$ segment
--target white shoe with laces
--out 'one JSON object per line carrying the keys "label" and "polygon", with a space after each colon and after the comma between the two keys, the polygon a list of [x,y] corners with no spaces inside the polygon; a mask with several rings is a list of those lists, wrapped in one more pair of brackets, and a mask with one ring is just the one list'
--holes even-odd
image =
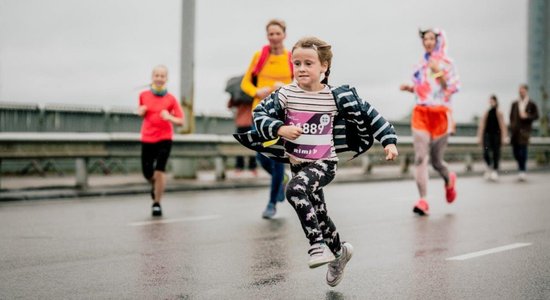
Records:
{"label": "white shoe with laces", "polygon": [[498,173],[495,169],[495,171],[492,171],[489,178],[490,178],[491,181],[498,181],[499,177]]}
{"label": "white shoe with laces", "polygon": [[313,245],[311,245],[308,251],[310,258],[308,264],[310,268],[315,268],[333,261],[335,260],[335,256],[331,251],[326,244],[322,243],[316,243]]}
{"label": "white shoe with laces", "polygon": [[327,284],[332,287],[334,287],[340,283],[343,277],[344,271],[346,265],[352,257],[353,253],[353,248],[351,244],[347,242],[343,242],[341,247],[341,251],[340,256],[333,261],[328,264],[328,269],[326,277]]}

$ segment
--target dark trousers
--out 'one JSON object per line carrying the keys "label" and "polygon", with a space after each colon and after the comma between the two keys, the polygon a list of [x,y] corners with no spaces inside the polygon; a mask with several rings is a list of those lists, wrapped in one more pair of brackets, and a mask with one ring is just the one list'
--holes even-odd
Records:
{"label": "dark trousers", "polygon": [[518,164],[518,167],[519,171],[524,172],[526,171],[526,166],[528,155],[528,150],[527,145],[512,144],[514,157]]}
{"label": "dark trousers", "polygon": [[270,196],[268,204],[274,206],[275,206],[278,201],[283,201],[285,196],[284,191],[284,186],[283,182],[284,178],[284,164],[271,159],[259,153],[258,153],[256,157],[263,169],[271,175],[271,183]]}
{"label": "dark trousers", "polygon": [[493,135],[485,134],[484,136],[483,145],[484,149],[483,154],[484,159],[488,167],[492,167],[495,171],[499,169],[499,164],[501,153],[501,141],[499,135]]}
{"label": "dark trousers", "polygon": [[[257,168],[257,164],[255,156],[244,157],[242,156],[237,156],[236,159],[236,169],[240,170],[244,170],[245,168],[245,159],[248,158],[248,169],[250,170],[254,170]],[[249,126],[245,127],[237,127],[236,133],[243,133],[248,132],[252,128]]]}

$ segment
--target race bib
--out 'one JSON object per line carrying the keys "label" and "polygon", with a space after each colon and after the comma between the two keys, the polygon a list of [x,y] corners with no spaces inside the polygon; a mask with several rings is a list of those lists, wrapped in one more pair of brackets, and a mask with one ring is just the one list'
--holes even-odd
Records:
{"label": "race bib", "polygon": [[314,160],[322,159],[331,157],[332,145],[332,116],[328,113],[298,112],[289,110],[287,116],[285,124],[300,127],[302,130],[302,135],[294,141],[286,140],[285,143],[285,150],[292,156],[299,158]]}

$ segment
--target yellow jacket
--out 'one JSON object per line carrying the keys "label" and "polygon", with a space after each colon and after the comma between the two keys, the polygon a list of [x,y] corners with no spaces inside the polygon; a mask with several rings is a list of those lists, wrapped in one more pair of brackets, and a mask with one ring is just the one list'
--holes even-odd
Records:
{"label": "yellow jacket", "polygon": [[261,54],[261,50],[256,52],[245,74],[241,83],[241,89],[247,94],[254,98],[252,105],[252,111],[262,99],[256,97],[257,88],[270,87],[275,90],[274,86],[277,82],[281,82],[284,84],[292,83],[292,73],[289,64],[288,51],[285,49],[283,54],[277,55],[269,55],[268,59],[257,77],[257,86],[252,85],[252,73],[256,66]]}

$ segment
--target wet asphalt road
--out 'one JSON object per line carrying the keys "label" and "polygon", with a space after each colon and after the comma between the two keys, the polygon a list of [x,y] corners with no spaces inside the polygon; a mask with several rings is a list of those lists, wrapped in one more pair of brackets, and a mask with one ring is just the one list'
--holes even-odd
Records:
{"label": "wet asphalt road", "polygon": [[[339,286],[332,288],[325,284],[326,266],[311,270],[307,266],[307,243],[294,212],[288,203],[279,204],[277,219],[267,221],[260,218],[268,192],[264,189],[169,193],[164,200],[165,217],[154,220],[149,216],[150,200],[144,195],[74,200],[10,202],[0,203],[0,299],[550,299],[550,173],[530,174],[528,183],[517,183],[514,176],[502,176],[500,183],[488,183],[479,178],[458,178],[459,199],[449,206],[444,202],[442,181],[430,180],[431,216],[415,217],[410,210],[417,194],[413,181],[382,182],[363,184],[334,184],[325,189],[329,212],[344,239],[354,245],[355,253],[346,270],[345,278]],[[489,249],[495,253],[458,260],[447,259]],[[518,247],[504,251],[501,246]]]}

